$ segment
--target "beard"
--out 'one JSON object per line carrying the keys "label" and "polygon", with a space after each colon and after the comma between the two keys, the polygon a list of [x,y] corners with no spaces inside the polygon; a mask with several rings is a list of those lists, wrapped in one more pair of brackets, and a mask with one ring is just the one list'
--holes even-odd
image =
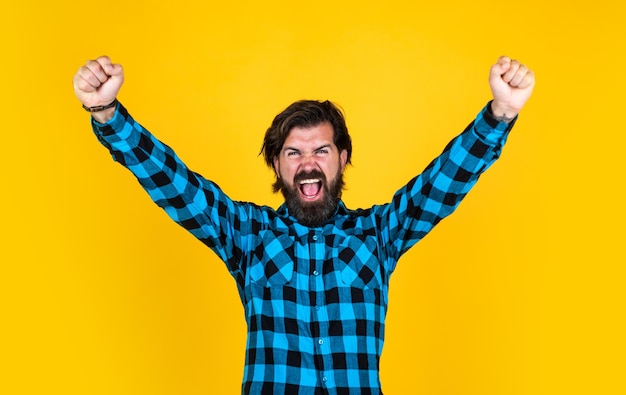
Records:
{"label": "beard", "polygon": [[[276,187],[280,188],[285,200],[289,213],[295,217],[299,223],[309,227],[316,227],[320,226],[333,215],[340,199],[344,184],[343,175],[340,170],[329,184],[324,174],[318,170],[306,173],[300,173],[294,177],[293,187],[284,184],[281,179],[278,178]],[[304,179],[317,178],[322,180],[323,195],[321,200],[312,202],[303,201],[300,196],[299,185],[299,181]]]}

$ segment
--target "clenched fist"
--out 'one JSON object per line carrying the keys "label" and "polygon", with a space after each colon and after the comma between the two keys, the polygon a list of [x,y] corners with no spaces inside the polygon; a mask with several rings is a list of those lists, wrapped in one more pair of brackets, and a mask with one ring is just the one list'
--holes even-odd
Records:
{"label": "clenched fist", "polygon": [[519,113],[526,102],[531,96],[535,83],[535,77],[533,71],[523,64],[506,56],[498,58],[498,62],[491,67],[489,78],[489,82],[493,97],[493,101],[491,105],[492,111],[496,118],[505,121],[510,121]]}
{"label": "clenched fist", "polygon": [[[77,97],[84,106],[88,107],[103,106],[112,103],[116,98],[124,80],[124,74],[122,66],[118,64],[113,64],[109,58],[105,56],[101,56],[95,60],[88,61],[84,66],[80,67],[73,80],[74,90]],[[105,122],[113,116],[115,109],[111,108],[103,111],[92,113],[94,119],[100,122]]]}

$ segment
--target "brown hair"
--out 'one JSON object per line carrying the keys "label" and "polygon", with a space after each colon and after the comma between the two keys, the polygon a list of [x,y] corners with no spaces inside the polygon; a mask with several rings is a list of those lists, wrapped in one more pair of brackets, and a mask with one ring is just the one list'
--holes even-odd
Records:
{"label": "brown hair", "polygon": [[[334,133],[333,142],[340,152],[346,149],[347,153],[347,164],[351,163],[352,144],[343,113],[335,104],[329,101],[301,100],[293,103],[275,117],[271,125],[266,132],[260,154],[263,154],[266,164],[273,169],[273,165],[274,159],[278,156],[289,133],[295,127],[313,127],[325,122],[330,123],[333,128]],[[275,186],[274,191],[280,189]]]}

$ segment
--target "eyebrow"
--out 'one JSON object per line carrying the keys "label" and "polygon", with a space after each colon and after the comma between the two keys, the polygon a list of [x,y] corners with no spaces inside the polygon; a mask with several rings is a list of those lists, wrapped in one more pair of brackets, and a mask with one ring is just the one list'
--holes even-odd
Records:
{"label": "eyebrow", "polygon": [[[318,151],[322,149],[328,148],[332,148],[332,144],[328,143],[314,149],[313,148],[313,152]],[[301,152],[301,150],[297,148],[289,146],[285,147],[284,147],[283,151],[287,151],[291,150],[292,151]]]}

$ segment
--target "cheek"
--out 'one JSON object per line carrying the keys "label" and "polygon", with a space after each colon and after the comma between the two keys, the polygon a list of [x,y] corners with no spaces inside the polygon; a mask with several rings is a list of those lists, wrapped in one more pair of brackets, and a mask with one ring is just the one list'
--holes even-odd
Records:
{"label": "cheek", "polygon": [[335,178],[338,173],[339,175],[342,171],[342,165],[340,161],[334,161],[328,164],[330,165],[327,168],[327,175],[333,177],[331,178]]}
{"label": "cheek", "polygon": [[294,171],[290,167],[283,164],[284,165],[279,165],[277,168],[277,175],[282,179],[284,183],[289,184],[291,184],[292,179],[293,181]]}

